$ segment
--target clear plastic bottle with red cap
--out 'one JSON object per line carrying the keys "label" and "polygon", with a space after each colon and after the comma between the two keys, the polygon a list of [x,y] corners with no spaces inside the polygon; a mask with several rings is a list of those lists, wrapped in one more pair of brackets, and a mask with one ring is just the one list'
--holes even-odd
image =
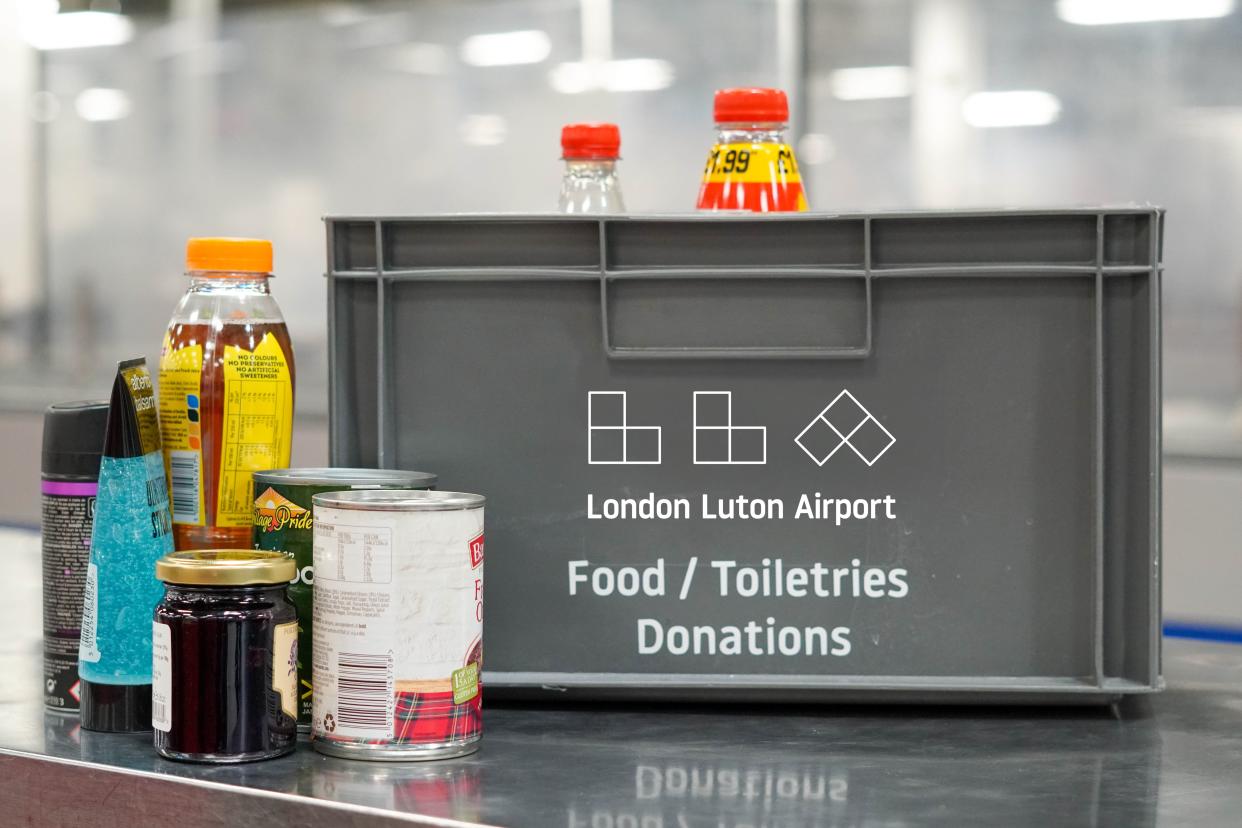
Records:
{"label": "clear plastic bottle with red cap", "polygon": [[561,188],[558,207],[559,212],[569,214],[609,214],[624,213],[625,209],[616,170],[620,147],[620,131],[616,124],[597,123],[568,124],[561,130],[562,157],[566,165]]}
{"label": "clear plastic bottle with red cap", "polygon": [[785,93],[779,89],[756,88],[719,89],[715,94],[714,109],[717,137],[705,165],[697,206],[698,210],[743,210],[757,212],[783,212],[804,211],[808,208],[793,150],[787,142],[789,107]]}

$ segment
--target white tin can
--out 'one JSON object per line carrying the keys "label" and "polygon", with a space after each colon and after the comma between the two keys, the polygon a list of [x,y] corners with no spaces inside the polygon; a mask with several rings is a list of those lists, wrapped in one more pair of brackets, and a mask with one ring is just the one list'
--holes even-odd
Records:
{"label": "white tin can", "polygon": [[359,490],[314,495],[314,516],[313,747],[322,753],[349,758],[400,761],[448,758],[476,751],[482,731],[481,692],[484,498],[480,495],[441,491]]}

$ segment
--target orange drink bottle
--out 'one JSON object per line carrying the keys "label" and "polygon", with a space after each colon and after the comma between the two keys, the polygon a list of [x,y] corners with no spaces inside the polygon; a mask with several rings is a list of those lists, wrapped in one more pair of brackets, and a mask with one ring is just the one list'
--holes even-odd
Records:
{"label": "orange drink bottle", "polygon": [[289,467],[291,447],[295,367],[288,330],[269,288],[272,268],[272,244],[264,239],[194,238],[187,243],[186,270],[191,283],[174,311],[161,352],[158,388],[160,426],[168,481],[176,549],[245,548],[252,546],[253,505],[252,474],[256,471]]}

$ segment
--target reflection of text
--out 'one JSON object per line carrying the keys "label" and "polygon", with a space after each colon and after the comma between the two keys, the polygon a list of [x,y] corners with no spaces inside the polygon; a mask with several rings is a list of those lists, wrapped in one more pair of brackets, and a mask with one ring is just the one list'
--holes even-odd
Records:
{"label": "reflection of text", "polygon": [[[567,828],[683,828],[690,825],[708,824],[716,828],[757,828],[764,826],[787,828],[808,828],[824,824],[826,815],[848,806],[849,780],[845,770],[835,770],[821,763],[750,767],[722,764],[636,764],[634,802],[627,807],[570,807],[567,812]],[[715,802],[720,807],[717,815],[702,806]],[[690,817],[685,808],[694,802],[695,817]]]}
{"label": "reflection of text", "polygon": [[636,765],[636,799],[676,798],[768,800],[779,799],[818,802],[828,801],[845,802],[849,785],[846,779],[817,770],[793,768],[739,768],[726,766],[673,764],[664,766]]}

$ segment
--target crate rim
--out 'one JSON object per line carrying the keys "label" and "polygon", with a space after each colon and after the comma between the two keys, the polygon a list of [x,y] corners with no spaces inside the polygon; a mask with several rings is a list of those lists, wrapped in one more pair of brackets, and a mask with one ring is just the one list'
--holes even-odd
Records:
{"label": "crate rim", "polygon": [[699,212],[641,212],[618,214],[563,214],[552,211],[479,212],[384,214],[326,214],[320,218],[326,223],[355,222],[457,221],[467,220],[503,222],[508,221],[535,221],[622,222],[658,220],[706,222],[863,220],[867,219],[984,218],[1049,216],[1148,215],[1164,216],[1167,208],[1154,204],[1130,204],[1018,207],[978,207],[943,209],[928,208],[875,211],[811,211],[795,213]]}

